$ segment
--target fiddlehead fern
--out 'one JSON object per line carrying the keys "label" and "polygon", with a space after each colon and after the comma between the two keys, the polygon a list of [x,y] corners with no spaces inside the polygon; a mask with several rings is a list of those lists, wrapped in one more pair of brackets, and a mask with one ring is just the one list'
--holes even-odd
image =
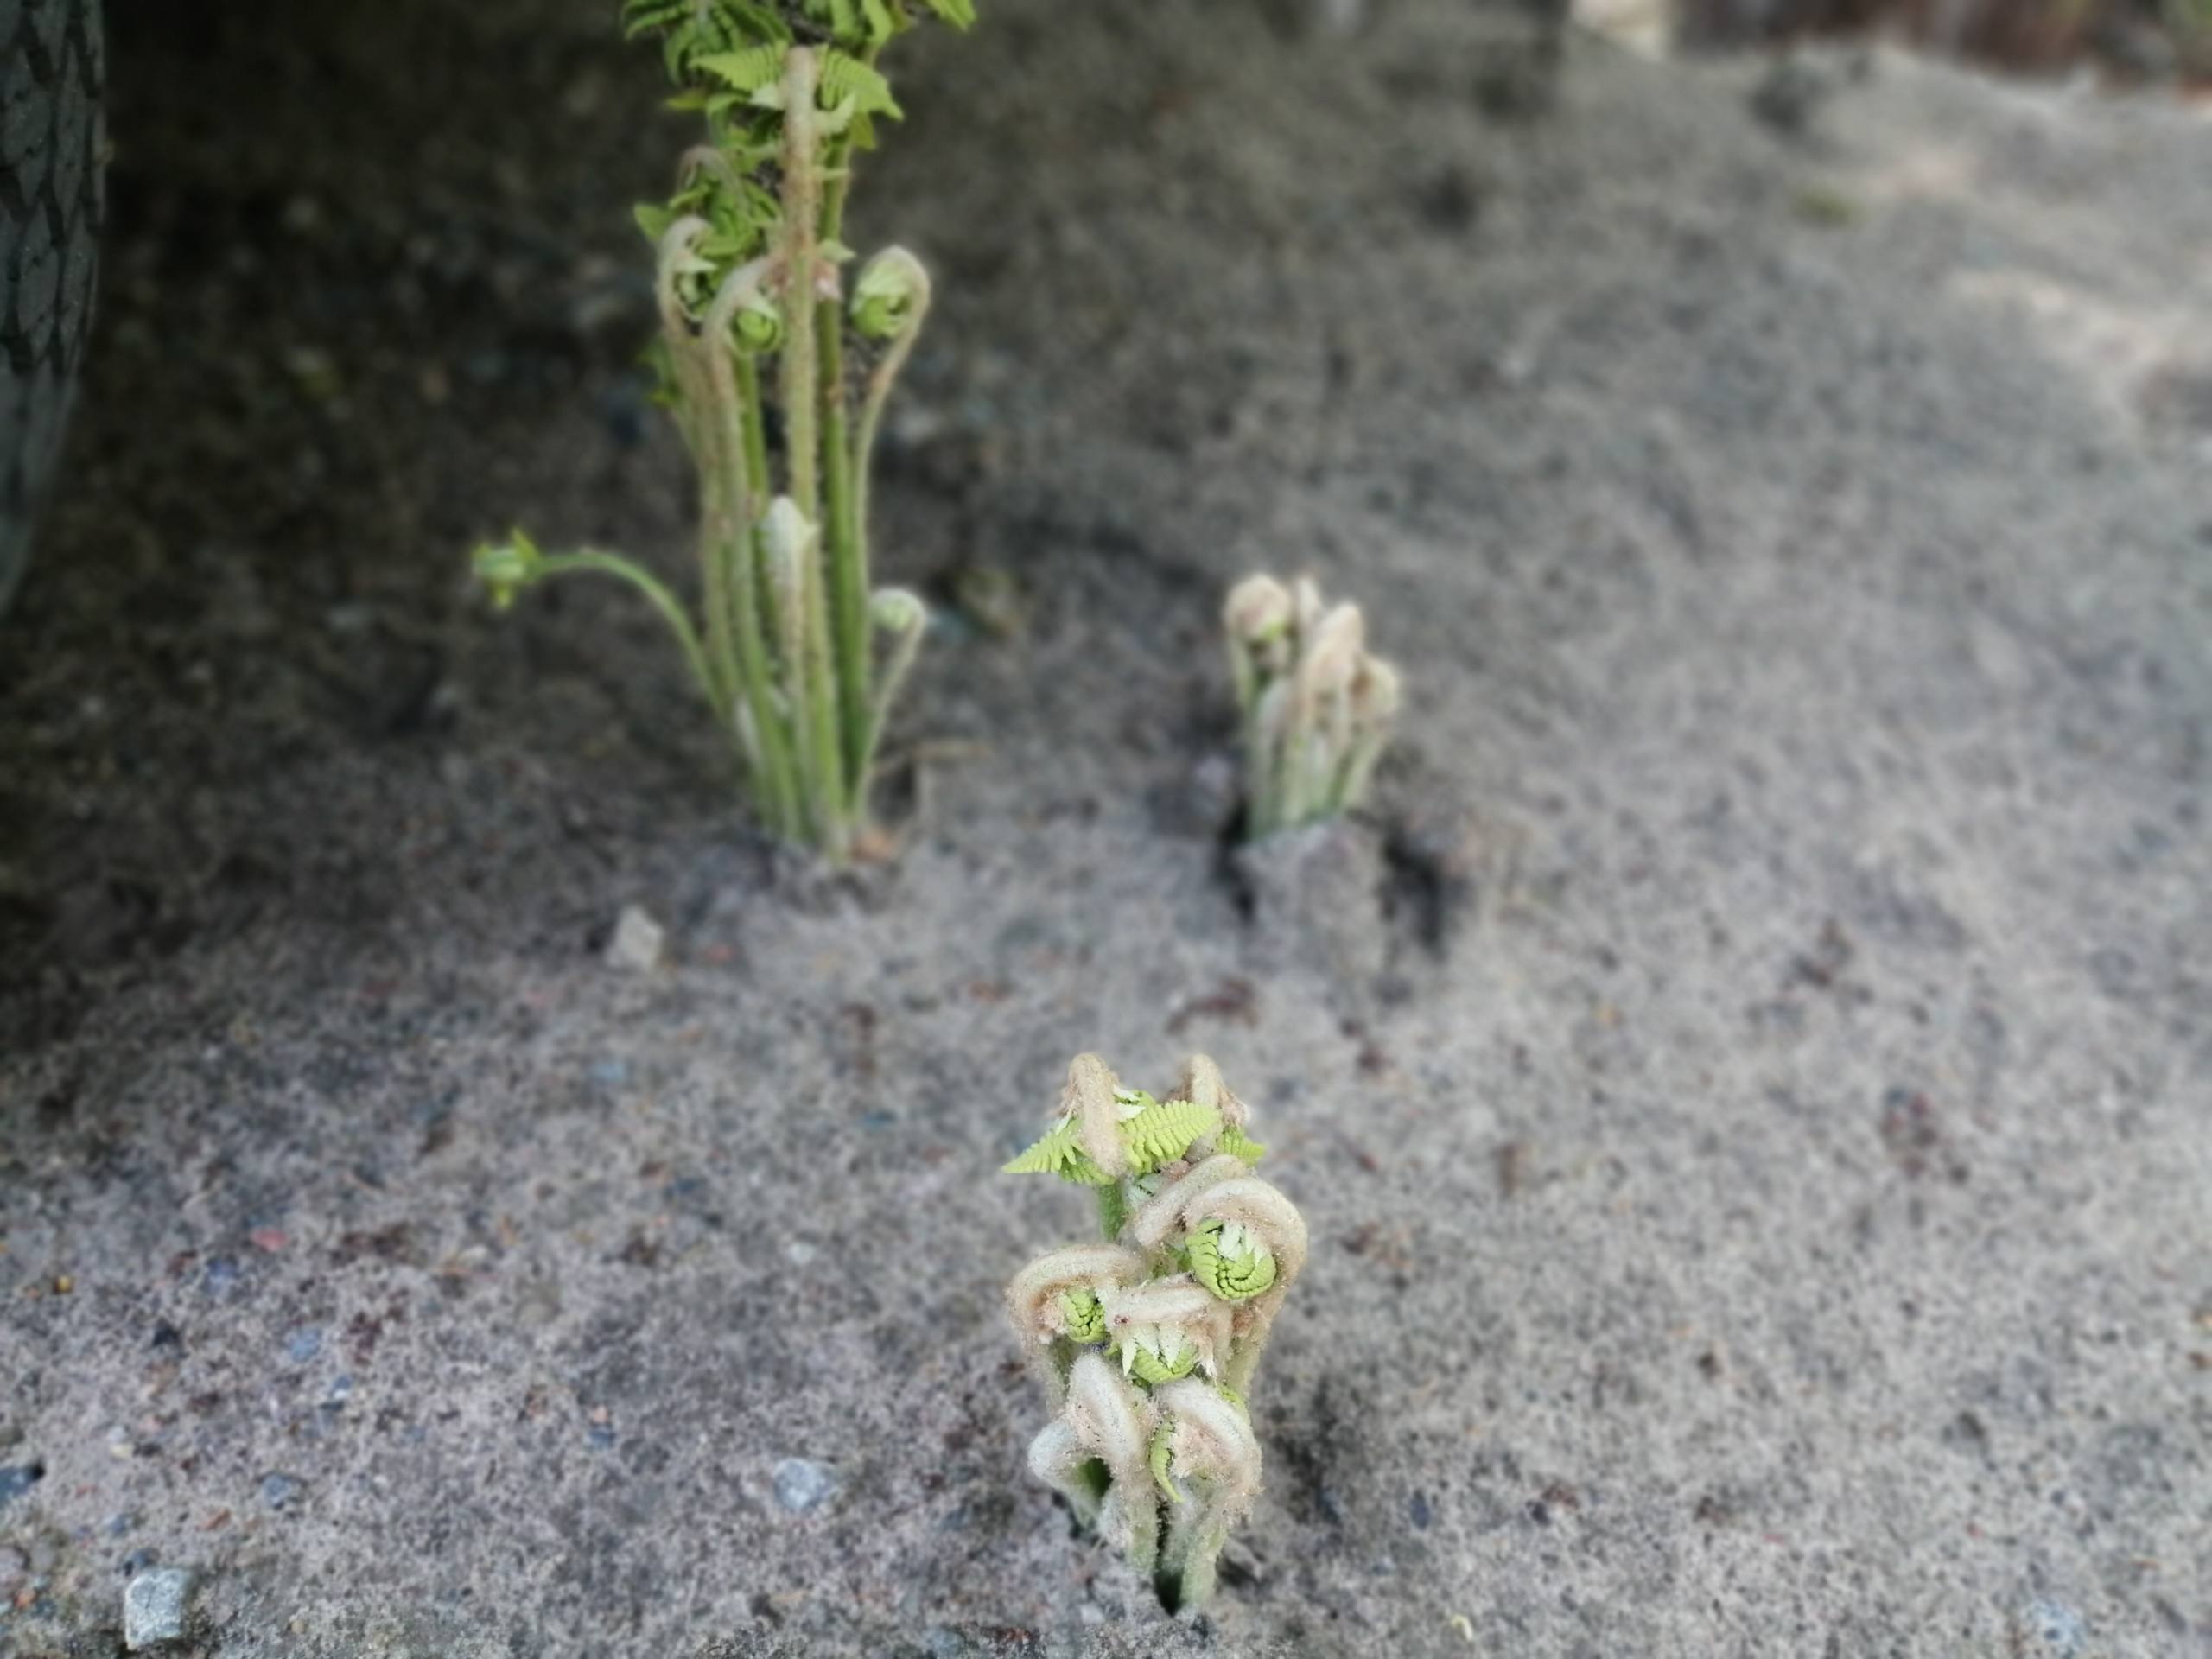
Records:
{"label": "fiddlehead fern", "polygon": [[[702,112],[707,141],[684,152],[671,198],[638,208],[637,223],[658,249],[662,338],[649,356],[699,472],[701,576],[696,611],[643,569],[601,552],[543,556],[521,539],[479,550],[476,567],[502,607],[524,587],[549,575],[588,569],[626,580],[669,619],[702,690],[744,760],[748,791],[767,827],[842,861],[864,842],[871,773],[891,703],[926,632],[927,613],[912,593],[873,586],[865,492],[870,452],[887,397],[928,310],[929,282],[910,254],[892,249],[867,267],[850,315],[842,300],[842,212],[855,154],[871,146],[874,123],[901,115],[878,57],[893,38],[928,18],[963,28],[975,21],[970,0],[626,0],[621,15],[628,35],[657,38],[677,105]],[[877,359],[856,430],[844,359],[847,334]],[[783,443],[772,450],[770,402],[779,404]]]}
{"label": "fiddlehead fern", "polygon": [[1058,1358],[1046,1382],[1056,1416],[1033,1444],[1032,1468],[1141,1569],[1154,1572],[1163,1602],[1172,1609],[1198,1604],[1211,1591],[1221,1543],[1259,1491],[1260,1455],[1243,1396],[1274,1318],[1306,1255],[1306,1228],[1287,1198],[1249,1172],[1260,1149],[1243,1131],[1249,1114],[1205,1057],[1194,1057],[1166,1100],[1121,1086],[1100,1058],[1086,1054],[1072,1064],[1056,1122],[1008,1170],[1054,1174],[1099,1188],[1106,1243],[1048,1254],[1016,1276],[1007,1298],[1014,1327],[1033,1352],[1041,1344]]}
{"label": "fiddlehead fern", "polygon": [[1255,574],[1231,589],[1222,615],[1237,700],[1245,722],[1246,832],[1249,839],[1344,812],[1360,804],[1397,715],[1401,696],[1398,677],[1390,665],[1366,652],[1363,614],[1350,603],[1325,608],[1315,584],[1304,578],[1287,588],[1270,576]]}

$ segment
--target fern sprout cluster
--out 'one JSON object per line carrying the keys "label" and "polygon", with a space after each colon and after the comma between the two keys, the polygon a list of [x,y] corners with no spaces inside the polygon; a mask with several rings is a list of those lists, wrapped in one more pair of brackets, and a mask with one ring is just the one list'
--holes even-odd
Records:
{"label": "fern sprout cluster", "polygon": [[1031,1471],[1063,1496],[1077,1517],[1152,1577],[1169,1609],[1198,1605],[1211,1593],[1224,1541],[1261,1490],[1261,1453],[1245,1401],[1270,1328],[1306,1255],[1306,1224],[1286,1197],[1251,1172],[1265,1150],[1246,1134],[1247,1110],[1206,1056],[1192,1056],[1178,1088],[1165,1100],[1122,1086],[1096,1055],[1073,1061],[1057,1117],[1043,1138],[1006,1166],[1009,1173],[1053,1173],[1096,1192],[1103,1240],[1046,1252],[1016,1275],[1007,1291],[1008,1315],[1046,1390],[1054,1416],[1030,1446]]}
{"label": "fern sprout cluster", "polygon": [[1364,620],[1357,607],[1346,602],[1327,607],[1313,581],[1302,577],[1287,587],[1271,576],[1255,574],[1233,588],[1224,606],[1224,623],[1244,729],[1247,833],[1250,839],[1341,813],[1361,804],[1395,721],[1401,698],[1398,676],[1390,665],[1366,651]]}
{"label": "fern sprout cluster", "polygon": [[[839,238],[854,158],[874,143],[876,123],[900,115],[876,60],[888,41],[926,18],[964,28],[974,20],[969,0],[630,0],[624,16],[631,35],[658,37],[678,105],[702,114],[705,140],[683,156],[671,198],[639,208],[638,221],[657,250],[662,393],[696,461],[699,486],[699,594],[692,604],[639,563],[599,550],[548,555],[524,534],[477,550],[475,566],[502,606],[535,582],[583,571],[616,577],[641,593],[673,630],[693,677],[737,756],[756,810],[772,832],[847,858],[866,829],[869,783],[890,702],[919,645],[927,613],[912,593],[873,588],[867,479],[885,406],[929,309],[930,280],[912,254],[893,247],[850,273],[853,255]],[[781,443],[771,442],[771,409],[780,415]]]}

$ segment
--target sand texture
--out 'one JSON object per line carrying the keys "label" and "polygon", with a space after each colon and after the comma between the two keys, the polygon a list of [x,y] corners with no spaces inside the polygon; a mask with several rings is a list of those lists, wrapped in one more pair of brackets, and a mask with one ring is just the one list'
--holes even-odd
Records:
{"label": "sand texture", "polygon": [[[633,365],[652,309],[626,202],[658,188],[681,130],[595,3],[282,9],[255,0],[212,32],[118,5],[116,221],[102,333],[60,504],[0,654],[0,1652],[113,1655],[131,1573],[188,1567],[201,1655],[594,1659],[716,1654],[1484,1656],[1484,1659],[2164,1659],[2212,1648],[2212,123],[2179,105],[2004,86],[1890,54],[1811,60],[1782,97],[1761,65],[1661,66],[1573,42],[1554,88],[1503,69],[1452,0],[1379,4],[1357,33],[1307,29],[1303,7],[988,0],[988,28],[907,53],[907,123],[866,166],[854,239],[915,246],[943,296],[888,441],[881,566],[943,607],[894,736],[895,864],[827,879],[750,837],[675,655],[626,594],[574,586],[493,617],[466,579],[467,544],[516,522],[685,570],[686,469]],[[1254,1398],[1269,1479],[1205,1622],[1178,1627],[1022,1471],[1043,1407],[1001,1324],[1000,1286],[1032,1251],[1083,1234],[1082,1193],[993,1173],[1038,1130],[1077,1050],[1159,1088],[1194,1047],[1219,1058],[1315,1238]],[[1262,564],[1360,600],[1410,699],[1375,812],[1338,836],[1230,857],[1234,728],[1214,619],[1227,583]],[[658,969],[605,958],[626,906],[666,930]]]}

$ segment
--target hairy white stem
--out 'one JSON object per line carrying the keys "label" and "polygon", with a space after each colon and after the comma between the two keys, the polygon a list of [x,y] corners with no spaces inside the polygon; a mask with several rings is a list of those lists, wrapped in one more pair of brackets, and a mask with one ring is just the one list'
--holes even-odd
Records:
{"label": "hairy white stem", "polygon": [[1069,1503],[1080,1525],[1095,1528],[1098,1523],[1102,1494],[1086,1478],[1085,1465],[1091,1461],[1091,1454],[1083,1445],[1072,1427],[1063,1419],[1055,1418],[1033,1438],[1028,1451],[1027,1463],[1033,1476],[1061,1495]]}
{"label": "hairy white stem", "polygon": [[1149,1443],[1158,1422],[1158,1408],[1099,1353],[1087,1352],[1078,1357],[1072,1368],[1063,1418],[1084,1447],[1106,1465],[1112,1484],[1096,1518],[1099,1533],[1109,1543],[1121,1550],[1140,1572],[1150,1573],[1156,1565],[1158,1547],[1158,1504],[1148,1467]]}
{"label": "hairy white stem", "polygon": [[1121,1111],[1116,1095],[1120,1086],[1117,1078],[1098,1054],[1084,1052],[1071,1061],[1059,1104],[1059,1116],[1077,1119],[1077,1145],[1103,1172],[1118,1179],[1128,1173],[1129,1160],[1120,1134]]}
{"label": "hairy white stem", "polygon": [[1249,1121],[1249,1107],[1229,1088],[1217,1064],[1204,1053],[1195,1053],[1187,1058],[1178,1086],[1170,1099],[1186,1099],[1217,1110],[1225,1128],[1243,1129]]}
{"label": "hairy white stem", "polygon": [[1180,1605],[1193,1605],[1204,1602],[1213,1588],[1219,1554],[1230,1529],[1248,1513],[1261,1488],[1262,1455],[1245,1415],[1211,1385],[1186,1379],[1161,1386],[1154,1396],[1173,1425],[1169,1471],[1181,1501],[1168,1508],[1168,1530],[1159,1563],[1159,1574]]}

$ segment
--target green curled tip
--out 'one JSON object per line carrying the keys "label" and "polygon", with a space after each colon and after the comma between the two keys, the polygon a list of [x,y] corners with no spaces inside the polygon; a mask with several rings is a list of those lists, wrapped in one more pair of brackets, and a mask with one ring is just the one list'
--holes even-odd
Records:
{"label": "green curled tip", "polygon": [[475,550],[471,560],[474,573],[489,590],[495,608],[504,611],[511,607],[520,590],[538,575],[543,563],[543,555],[527,535],[518,529],[505,543],[486,543]]}
{"label": "green curled tip", "polygon": [[1264,1293],[1276,1281],[1277,1268],[1274,1254],[1252,1230],[1243,1224],[1209,1218],[1192,1231],[1186,1248],[1190,1270],[1198,1282],[1223,1300],[1243,1301]]}
{"label": "green curled tip", "polygon": [[1150,1442],[1148,1460],[1151,1471],[1158,1487],[1169,1502],[1179,1504],[1184,1501],[1182,1493],[1175,1488],[1170,1478],[1175,1427],[1173,1421],[1165,1421],[1154,1433]]}
{"label": "green curled tip", "polygon": [[1077,1344],[1090,1344],[1104,1341],[1107,1333],[1102,1302],[1095,1293],[1086,1289],[1077,1288],[1063,1292],[1058,1300],[1065,1326],[1065,1334]]}

